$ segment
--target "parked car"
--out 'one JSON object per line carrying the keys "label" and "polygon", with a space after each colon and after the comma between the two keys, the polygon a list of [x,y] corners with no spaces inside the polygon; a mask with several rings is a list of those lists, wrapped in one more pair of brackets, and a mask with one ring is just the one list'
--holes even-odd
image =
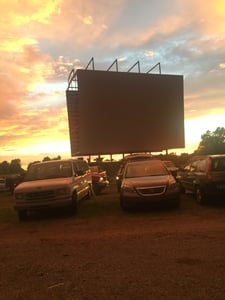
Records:
{"label": "parked car", "polygon": [[158,204],[162,203],[167,205],[171,205],[175,207],[178,207],[180,203],[180,194],[179,185],[175,179],[172,175],[167,169],[162,161],[154,159],[156,160],[146,160],[131,162],[129,162],[125,165],[120,192],[120,204],[122,209],[125,210],[138,205],[151,204]]}
{"label": "parked car", "polygon": [[107,176],[107,172],[104,170],[102,170],[100,166],[96,165],[90,165],[92,179],[92,183],[93,189],[95,194],[100,194],[102,190],[109,186],[109,181]]}
{"label": "parked car", "polygon": [[176,179],[178,169],[172,161],[163,161],[163,162],[167,168]]}
{"label": "parked car", "polygon": [[120,191],[122,180],[123,175],[125,167],[128,162],[134,161],[138,161],[151,159],[155,158],[151,155],[153,154],[140,153],[136,153],[138,154],[131,154],[124,157],[121,161],[121,163],[118,171],[116,177],[116,181],[117,191],[120,192]]}
{"label": "parked car", "polygon": [[46,208],[69,207],[71,212],[77,212],[77,204],[81,199],[90,197],[91,191],[91,186],[92,182],[90,169],[86,161],[78,159],[68,159],[66,160],[55,160],[32,164],[29,168],[23,180],[19,185],[15,187],[14,193],[15,201],[15,208],[17,211],[20,220],[25,220],[27,216],[27,212]]}
{"label": "parked car", "polygon": [[223,155],[212,155],[198,156],[194,157],[182,168],[178,171],[177,175],[177,179],[180,184],[182,190],[192,192],[196,199],[199,204],[203,204],[209,201],[219,197],[225,200],[225,154]]}

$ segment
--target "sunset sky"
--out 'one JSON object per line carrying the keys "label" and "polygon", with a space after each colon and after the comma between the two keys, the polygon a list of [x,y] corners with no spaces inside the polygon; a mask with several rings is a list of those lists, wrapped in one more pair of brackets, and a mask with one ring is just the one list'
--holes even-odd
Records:
{"label": "sunset sky", "polygon": [[193,152],[197,147],[203,134],[208,130],[214,131],[218,127],[225,127],[225,0],[212,1],[194,0],[116,0],[112,1],[104,0],[0,0],[1,7],[0,18],[0,162],[20,158],[23,164],[48,156],[52,158],[60,155],[64,158],[70,156],[70,147],[66,101],[67,78],[73,68],[85,67],[93,56],[96,69],[106,70],[114,60],[118,59],[120,71],[127,71],[135,62],[140,61],[141,72],[145,72],[160,61],[163,74],[175,74],[184,76],[185,139],[186,147],[182,152]]}

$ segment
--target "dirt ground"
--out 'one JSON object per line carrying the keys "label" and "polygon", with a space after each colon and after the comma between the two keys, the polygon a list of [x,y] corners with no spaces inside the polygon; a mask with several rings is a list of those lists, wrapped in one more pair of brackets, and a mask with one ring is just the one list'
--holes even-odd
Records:
{"label": "dirt ground", "polygon": [[[195,206],[189,206],[188,201],[195,201],[190,197],[185,195],[181,197],[183,203],[178,210],[151,210],[101,216],[95,218],[61,217],[48,217],[30,220],[21,224],[17,220],[0,223],[0,299],[71,299],[78,300],[127,299],[131,300],[166,299],[200,299],[208,300],[225,299],[225,205],[201,207]],[[13,197],[0,197],[0,209],[7,207],[13,207]],[[106,191],[114,195],[116,206],[118,201],[118,196],[115,190],[111,188]]]}

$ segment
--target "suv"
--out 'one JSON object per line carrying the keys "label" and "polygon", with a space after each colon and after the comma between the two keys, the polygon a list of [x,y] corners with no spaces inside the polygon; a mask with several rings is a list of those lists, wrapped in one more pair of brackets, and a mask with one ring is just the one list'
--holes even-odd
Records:
{"label": "suv", "polygon": [[121,185],[122,183],[122,179],[125,167],[128,162],[136,161],[140,161],[144,160],[153,159],[153,158],[152,154],[140,153],[136,154],[131,154],[124,157],[121,161],[121,163],[118,171],[116,177],[116,181],[117,191],[120,192]]}
{"label": "suv", "polygon": [[27,212],[44,208],[70,207],[71,212],[77,212],[77,202],[84,198],[88,198],[91,194],[92,182],[90,169],[86,161],[79,159],[69,159],[65,160],[55,160],[32,164],[29,168],[22,182],[14,189],[15,207],[18,213],[19,220],[25,220],[27,216]]}
{"label": "suv", "polygon": [[195,195],[196,200],[199,204],[203,204],[207,202],[210,198],[215,197],[220,197],[225,196],[225,155],[207,155],[203,156],[197,156],[191,159],[191,161],[181,169],[177,172],[177,180],[180,184],[181,188],[183,191],[187,190],[191,192]]}

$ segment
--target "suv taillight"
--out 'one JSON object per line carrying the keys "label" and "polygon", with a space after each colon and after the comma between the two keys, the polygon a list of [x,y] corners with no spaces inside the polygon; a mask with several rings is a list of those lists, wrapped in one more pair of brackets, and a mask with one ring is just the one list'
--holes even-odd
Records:
{"label": "suv taillight", "polygon": [[207,173],[207,177],[208,181],[212,181],[212,163],[211,159],[208,159],[207,170],[206,169]]}

